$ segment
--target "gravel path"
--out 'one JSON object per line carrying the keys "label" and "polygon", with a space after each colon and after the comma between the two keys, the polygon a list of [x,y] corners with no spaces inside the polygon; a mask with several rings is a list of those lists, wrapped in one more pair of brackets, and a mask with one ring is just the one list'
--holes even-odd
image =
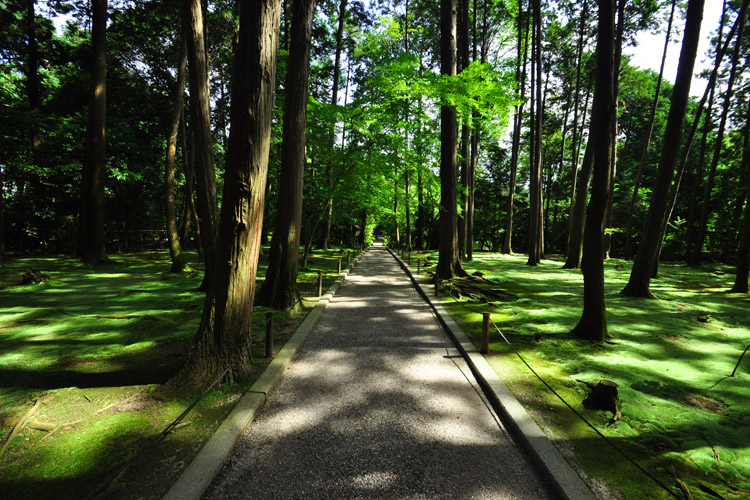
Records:
{"label": "gravel path", "polygon": [[478,390],[468,368],[400,267],[383,247],[373,247],[362,259],[324,312],[319,323],[250,427],[235,445],[232,455],[203,497],[207,499],[246,498],[265,499],[381,498],[385,499],[472,498],[536,499],[555,498],[524,454],[511,439]]}

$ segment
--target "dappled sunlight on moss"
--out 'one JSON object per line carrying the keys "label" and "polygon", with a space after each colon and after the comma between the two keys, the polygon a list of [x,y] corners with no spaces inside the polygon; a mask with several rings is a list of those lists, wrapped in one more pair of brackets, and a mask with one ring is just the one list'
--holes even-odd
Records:
{"label": "dappled sunlight on moss", "polygon": [[[609,330],[613,343],[597,346],[572,338],[569,333],[581,315],[583,279],[579,270],[564,270],[559,259],[545,260],[537,267],[526,266],[527,256],[478,253],[464,267],[470,274],[479,271],[486,277],[502,282],[519,300],[509,304],[483,304],[443,297],[441,302],[477,346],[479,342],[482,311],[490,311],[495,322],[532,366],[603,432],[671,485],[670,465],[676,467],[678,476],[687,482],[697,499],[701,494],[696,485],[700,482],[708,483],[728,498],[746,498],[750,491],[728,489],[750,486],[750,400],[747,395],[750,358],[746,359],[734,378],[728,377],[750,338],[750,295],[726,293],[733,283],[733,269],[727,266],[707,266],[697,269],[680,264],[661,263],[660,277],[652,281],[652,290],[659,300],[627,298],[619,294],[627,282],[632,263],[619,260],[605,261],[605,289]],[[529,373],[495,332],[490,331],[490,363],[558,443],[592,476],[605,479],[627,498],[661,498],[662,492],[602,443]],[[590,381],[603,378],[618,383],[623,420],[610,425],[611,413],[584,409],[582,403],[588,388],[577,380]]]}

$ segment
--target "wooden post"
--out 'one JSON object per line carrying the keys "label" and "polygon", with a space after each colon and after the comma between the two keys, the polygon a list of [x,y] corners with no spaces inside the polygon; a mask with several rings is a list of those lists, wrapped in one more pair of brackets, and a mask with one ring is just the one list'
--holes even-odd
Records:
{"label": "wooden post", "polygon": [[318,298],[321,298],[322,296],[322,281],[323,283],[322,276],[322,272],[320,271],[318,271]]}
{"label": "wooden post", "polygon": [[483,317],[482,326],[481,347],[480,352],[483,354],[488,354],[489,348],[489,330],[490,312],[483,312],[482,315]]}
{"label": "wooden post", "polygon": [[342,258],[340,257],[338,258],[337,267],[337,273],[341,273],[342,262]]}
{"label": "wooden post", "polygon": [[274,346],[273,320],[274,314],[270,311],[266,313],[266,328],[265,351],[265,357],[268,359],[273,358]]}
{"label": "wooden post", "polygon": [[347,252],[347,264],[349,264],[351,260],[351,252],[349,249]]}
{"label": "wooden post", "polygon": [[439,295],[438,281],[436,279],[435,283],[434,292],[435,297],[438,297]]}
{"label": "wooden post", "polygon": [[418,259],[417,264],[417,274],[419,275],[421,271],[421,259]]}

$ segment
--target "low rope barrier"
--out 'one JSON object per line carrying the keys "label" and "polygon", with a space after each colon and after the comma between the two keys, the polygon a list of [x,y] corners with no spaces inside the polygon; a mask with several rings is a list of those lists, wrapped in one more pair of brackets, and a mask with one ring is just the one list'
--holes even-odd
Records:
{"label": "low rope barrier", "polygon": [[191,410],[221,381],[231,368],[226,368],[188,407],[156,436],[151,442],[141,449],[132,457],[126,460],[115,468],[108,478],[97,486],[84,500],[93,500],[104,496],[111,484],[125,472],[138,456],[149,450],[161,441],[178,426]]}
{"label": "low rope barrier", "polygon": [[490,317],[490,322],[500,335],[503,340],[523,363],[539,380],[553,394],[581,420],[589,427],[600,437],[619,453],[628,461],[662,488],[673,497],[679,500],[681,498],[675,492],[638,463],[628,455],[619,447],[592,424],[570,404],[535,371],[516,349]]}
{"label": "low rope barrier", "polygon": [[[503,333],[491,318],[488,319],[500,335],[503,340],[523,363],[540,381],[549,391],[553,394],[582,421],[596,433],[600,437],[640,471],[652,480],[674,498],[681,500],[681,497],[633,459],[593,425],[571,405],[538,374],[521,355]],[[481,312],[473,310],[461,302],[450,294],[448,294],[455,302],[471,312],[478,314],[482,314]]]}

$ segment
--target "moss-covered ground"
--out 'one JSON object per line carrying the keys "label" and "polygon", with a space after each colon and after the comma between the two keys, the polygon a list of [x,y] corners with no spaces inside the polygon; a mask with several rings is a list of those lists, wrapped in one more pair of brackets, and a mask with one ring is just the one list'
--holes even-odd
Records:
{"label": "moss-covered ground", "polygon": [[[441,296],[442,303],[478,347],[480,341],[482,312],[489,311],[493,320],[533,368],[603,433],[682,497],[671,469],[696,499],[727,498],[750,498],[750,356],[745,357],[735,377],[728,377],[750,340],[750,299],[747,295],[727,293],[734,280],[733,267],[709,264],[698,269],[678,264],[661,264],[660,277],[651,282],[657,300],[627,298],[618,294],[628,280],[631,262],[615,260],[605,262],[606,296],[610,341],[599,346],[569,336],[581,314],[583,278],[579,270],[563,270],[561,259],[544,260],[537,267],[526,266],[526,256],[479,253],[464,267],[469,273],[480,272],[517,297],[517,301],[485,303],[481,300]],[[577,469],[581,470],[603,497],[660,499],[671,497],[628,462],[585,425],[535,378],[493,330],[488,361]],[[612,412],[584,408],[582,402],[589,392],[585,383],[604,378],[618,383],[623,418],[611,424]],[[435,269],[437,253],[411,253],[412,269],[416,271],[416,259],[428,259],[427,273]]]}
{"label": "moss-covered ground", "polygon": [[[224,418],[253,379],[213,389],[185,419],[187,424],[167,436],[160,444],[146,449],[147,445],[199,395],[201,390],[167,390],[162,386],[184,363],[199,323],[205,294],[196,291],[202,280],[202,272],[169,273],[169,255],[163,251],[111,256],[111,263],[98,267],[85,266],[75,258],[49,257],[7,258],[0,268],[0,445],[4,447],[13,427],[37,405],[26,426],[15,435],[0,458],[0,498],[84,499],[125,460],[134,458],[126,472],[113,483],[112,498],[160,498]],[[335,279],[339,256],[346,267],[346,251],[319,251],[310,257],[307,269],[300,269],[299,286],[303,296],[303,308],[292,315],[275,311],[276,351],[284,344],[306,312],[317,300],[317,271],[323,272],[324,289]],[[255,368],[258,375],[270,360],[263,359],[265,308],[257,307],[254,312]],[[22,273],[33,268],[51,277],[46,283],[19,285]],[[203,269],[195,255],[189,255],[192,269]],[[258,287],[266,266],[261,258]]]}

